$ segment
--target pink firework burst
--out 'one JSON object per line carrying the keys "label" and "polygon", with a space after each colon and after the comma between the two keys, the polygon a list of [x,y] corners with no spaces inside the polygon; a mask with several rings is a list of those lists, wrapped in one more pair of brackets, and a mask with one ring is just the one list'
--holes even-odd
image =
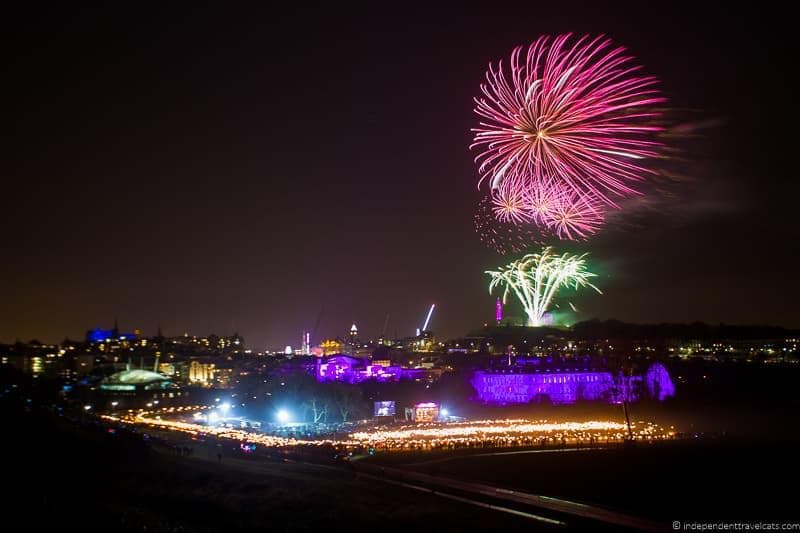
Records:
{"label": "pink firework burst", "polygon": [[561,239],[582,240],[597,232],[604,220],[604,214],[601,206],[590,203],[586,197],[572,192],[565,191],[560,197],[553,208],[549,210],[543,217],[543,223],[551,232]]}
{"label": "pink firework burst", "polygon": [[614,199],[635,194],[634,184],[651,172],[643,164],[645,159],[656,156],[660,144],[654,137],[662,128],[655,124],[661,113],[654,105],[665,101],[656,87],[657,78],[640,74],[640,68],[622,47],[616,46],[608,38],[584,36],[576,39],[567,34],[552,38],[545,36],[538,39],[525,50],[521,46],[513,50],[507,68],[500,62],[488,70],[485,83],[481,85],[482,96],[476,99],[475,112],[483,119],[476,129],[472,147],[481,150],[476,159],[483,180],[488,178],[491,189],[502,189],[506,198],[515,190],[515,197],[522,197],[534,189],[546,187],[553,181],[587,200],[589,204],[601,203],[616,207]]}
{"label": "pink firework burst", "polygon": [[546,222],[560,205],[563,200],[564,190],[555,184],[551,183],[544,186],[533,187],[526,193],[526,205],[532,221],[541,226],[546,225]]}
{"label": "pink firework burst", "polygon": [[519,190],[513,189],[508,190],[504,189],[496,189],[491,192],[491,199],[493,206],[493,210],[497,219],[502,222],[509,223],[525,223],[530,221],[529,205],[525,196]]}

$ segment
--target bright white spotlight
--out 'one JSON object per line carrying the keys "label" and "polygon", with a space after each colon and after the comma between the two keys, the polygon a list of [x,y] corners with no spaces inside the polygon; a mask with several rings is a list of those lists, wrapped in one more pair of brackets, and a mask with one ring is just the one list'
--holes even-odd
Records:
{"label": "bright white spotlight", "polygon": [[226,414],[230,409],[231,407],[230,403],[226,403],[228,402],[224,403],[219,406],[222,412]]}
{"label": "bright white spotlight", "polygon": [[440,416],[444,418],[445,418],[449,416],[449,412],[448,409],[444,408],[443,407],[440,411]]}
{"label": "bright white spotlight", "polygon": [[277,412],[277,418],[279,422],[284,423],[288,422],[290,417],[288,412],[282,409]]}

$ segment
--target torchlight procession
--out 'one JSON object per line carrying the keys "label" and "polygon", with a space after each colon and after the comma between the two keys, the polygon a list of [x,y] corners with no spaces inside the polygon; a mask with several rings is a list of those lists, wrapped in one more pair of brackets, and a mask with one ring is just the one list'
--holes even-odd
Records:
{"label": "torchlight procession", "polygon": [[[482,420],[459,422],[438,422],[392,426],[374,426],[364,430],[344,433],[342,438],[301,439],[277,436],[219,425],[209,425],[164,419],[161,415],[150,412],[140,412],[121,416],[101,415],[102,419],[111,422],[129,424],[185,433],[195,436],[207,436],[275,448],[303,446],[329,446],[349,448],[369,446],[382,451],[423,450],[430,449],[472,447],[509,447],[557,444],[599,444],[625,441],[627,432],[625,423],[593,420],[578,422],[552,422],[545,420],[508,419]],[[676,435],[674,427],[665,428],[653,423],[641,421],[632,425],[632,436],[634,440],[651,441],[671,439]]]}

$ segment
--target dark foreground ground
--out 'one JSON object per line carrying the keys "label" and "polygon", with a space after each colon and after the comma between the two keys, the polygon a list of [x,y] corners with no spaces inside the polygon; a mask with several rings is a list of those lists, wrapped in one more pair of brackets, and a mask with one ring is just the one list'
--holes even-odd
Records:
{"label": "dark foreground ground", "polygon": [[[474,506],[357,475],[353,470],[331,464],[321,468],[301,464],[236,458],[228,451],[217,463],[215,449],[198,447],[190,458],[171,453],[138,435],[70,422],[48,410],[26,409],[23,395],[18,402],[0,401],[4,490],[3,502],[4,524],[21,524],[10,530],[109,531],[454,531],[530,531],[551,527],[532,520]],[[657,521],[668,531],[674,520],[800,520],[797,487],[800,476],[800,427],[793,380],[799,374],[786,372],[787,383],[741,387],[736,394],[686,395],[665,404],[638,403],[630,408],[633,420],[651,420],[680,428],[685,434],[703,437],[659,445],[580,452],[512,453],[510,449],[379,455],[366,460],[443,477],[482,483],[590,504]],[[578,405],[565,407],[529,406],[462,413],[478,417],[507,417],[622,420],[618,406]],[[597,529],[599,525],[562,516],[570,528]]]}
{"label": "dark foreground ground", "polygon": [[373,457],[370,461],[411,469],[433,475],[455,478],[602,506],[669,524],[675,520],[800,519],[797,490],[800,473],[800,450],[797,445],[726,439],[697,439],[653,445],[638,445],[632,448],[617,447],[612,449],[559,452],[488,450],[457,454],[410,454]]}
{"label": "dark foreground ground", "polygon": [[3,505],[4,524],[20,524],[20,530],[99,531],[341,531],[371,531],[420,530],[454,531],[503,529],[513,531],[531,530],[531,521],[447,500],[408,489],[360,478],[348,470],[306,468],[299,464],[263,463],[251,472],[246,461],[226,455],[221,461],[182,457],[157,451],[138,438],[75,425],[46,414],[5,412],[3,438],[4,476],[6,488]]}

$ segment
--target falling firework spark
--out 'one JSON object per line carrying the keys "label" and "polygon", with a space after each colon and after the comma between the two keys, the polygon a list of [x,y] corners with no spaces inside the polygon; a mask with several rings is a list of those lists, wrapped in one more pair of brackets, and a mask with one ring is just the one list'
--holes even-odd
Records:
{"label": "falling firework spark", "polygon": [[492,198],[486,195],[479,203],[474,218],[474,228],[479,238],[485,245],[501,255],[525,253],[536,243],[543,244],[546,229],[543,225],[539,231],[528,224],[518,224],[503,222],[495,216]]}
{"label": "falling firework spark", "polygon": [[521,303],[528,318],[528,326],[542,326],[544,315],[552,303],[555,296],[561,289],[569,287],[577,288],[589,286],[599,293],[602,292],[588,280],[596,275],[586,269],[586,254],[578,255],[567,254],[556,255],[550,247],[545,247],[541,253],[527,255],[495,271],[485,271],[491,278],[489,289],[490,294],[499,285],[504,285],[503,299],[504,304],[512,291]]}

